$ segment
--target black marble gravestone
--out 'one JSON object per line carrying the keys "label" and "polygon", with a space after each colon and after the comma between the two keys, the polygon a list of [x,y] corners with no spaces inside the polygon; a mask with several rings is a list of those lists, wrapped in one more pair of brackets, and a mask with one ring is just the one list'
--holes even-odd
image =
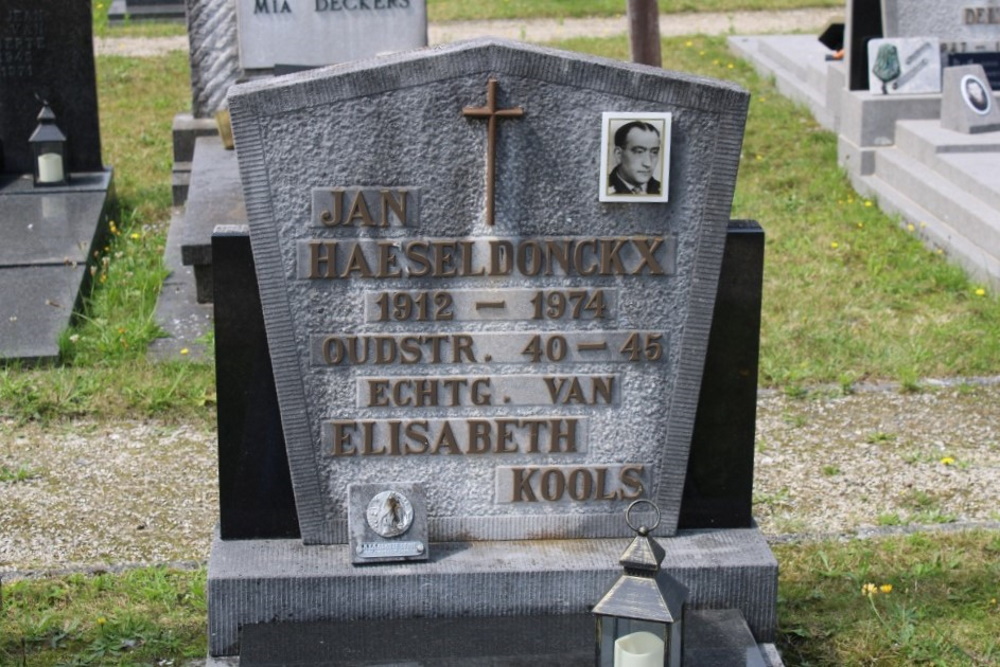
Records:
{"label": "black marble gravestone", "polygon": [[72,172],[92,172],[102,170],[92,29],[91,2],[82,0],[5,0],[0,5],[0,146],[3,152],[0,169],[7,173],[28,173],[32,171],[33,159],[28,140],[37,124],[37,116],[42,106],[40,100],[47,100],[57,117],[56,123],[68,137],[67,150],[68,169]]}
{"label": "black marble gravestone", "polygon": [[848,90],[867,90],[869,85],[868,80],[868,67],[867,44],[872,39],[883,37],[881,5],[880,0],[849,0],[850,4],[849,23],[847,27],[849,77]]}

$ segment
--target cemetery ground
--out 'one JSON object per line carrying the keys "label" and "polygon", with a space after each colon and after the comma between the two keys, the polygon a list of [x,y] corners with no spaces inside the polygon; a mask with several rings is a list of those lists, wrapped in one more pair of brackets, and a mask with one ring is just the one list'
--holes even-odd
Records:
{"label": "cemetery ground", "polygon": [[[727,52],[723,39],[694,36],[664,40],[665,67],[736,80],[753,93],[733,216],[760,220],[767,237],[754,511],[780,562],[779,646],[788,665],[986,665],[999,663],[1000,522],[996,477],[1000,464],[999,305],[992,287],[972,283],[939,252],[922,246],[920,224],[906,227],[880,213],[877,203],[857,197],[836,165],[836,139]],[[104,57],[97,59],[106,161],[114,164],[121,207],[108,246],[92,263],[96,286],[78,324],[63,337],[61,364],[39,369],[7,367],[0,370],[0,568],[4,580],[0,630],[0,664],[179,664],[205,655],[205,559],[215,510],[213,380],[211,360],[145,361],[144,348],[158,333],[153,316],[170,202],[170,126],[173,115],[188,104],[186,53],[147,59]],[[628,45],[621,39],[579,40],[556,45],[625,59]]]}

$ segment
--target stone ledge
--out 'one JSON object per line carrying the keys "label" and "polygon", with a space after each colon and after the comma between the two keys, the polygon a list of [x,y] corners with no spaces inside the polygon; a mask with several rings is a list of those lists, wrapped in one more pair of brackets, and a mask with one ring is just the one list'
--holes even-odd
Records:
{"label": "stone ledge", "polygon": [[[217,535],[213,542],[208,574],[209,650],[214,657],[239,653],[239,630],[242,625],[268,622],[478,616],[585,613],[622,571],[617,559],[629,541],[616,539],[441,543],[432,544],[428,562],[352,567],[346,545],[305,546],[298,540],[221,541]],[[778,566],[759,529],[744,529],[679,531],[675,537],[660,540],[667,553],[663,567],[689,588],[689,605],[702,609],[739,608],[758,642],[774,641]]]}

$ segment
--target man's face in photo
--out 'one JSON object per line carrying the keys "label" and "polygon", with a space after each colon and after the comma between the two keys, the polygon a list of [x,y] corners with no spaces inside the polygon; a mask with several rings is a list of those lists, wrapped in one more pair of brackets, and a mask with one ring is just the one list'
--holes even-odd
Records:
{"label": "man's face in photo", "polygon": [[986,105],[985,89],[975,80],[969,80],[966,84],[967,93],[974,104],[978,107],[982,107]]}
{"label": "man's face in photo", "polygon": [[660,146],[660,137],[657,132],[635,127],[630,130],[626,136],[624,146],[615,148],[615,153],[620,165],[619,173],[627,181],[638,186],[645,185],[653,177],[655,169],[659,162]]}

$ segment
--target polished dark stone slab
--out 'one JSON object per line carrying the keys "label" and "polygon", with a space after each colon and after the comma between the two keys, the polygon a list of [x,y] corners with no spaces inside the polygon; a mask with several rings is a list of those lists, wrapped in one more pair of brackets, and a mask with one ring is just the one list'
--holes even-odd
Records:
{"label": "polished dark stone slab", "polygon": [[970,52],[966,53],[949,53],[947,57],[949,67],[953,66],[972,65],[977,64],[982,65],[990,85],[994,92],[1000,91],[1000,52]]}
{"label": "polished dark stone slab", "polygon": [[36,97],[47,100],[55,114],[57,124],[67,137],[68,170],[73,171],[100,171],[102,167],[92,29],[91,3],[60,0],[5,0],[0,7],[0,143],[3,153],[0,171],[10,173],[32,173],[33,156],[27,141],[36,126],[41,104]]}
{"label": "polished dark stone slab", "polygon": [[59,336],[69,324],[81,285],[87,276],[85,265],[73,265],[0,267],[0,360],[18,360],[23,363],[35,363],[57,361],[59,354]]}
{"label": "polished dark stone slab", "polygon": [[214,303],[220,502],[220,533],[223,540],[300,537],[298,522],[257,284],[247,228],[221,228],[213,237],[215,299]]}
{"label": "polished dark stone slab", "polygon": [[70,186],[58,188],[33,188],[29,179],[8,180],[0,190],[0,219],[3,231],[3,242],[0,246],[0,267],[74,263],[85,263],[94,245],[106,232],[102,217],[111,184],[111,171],[93,174],[79,174]]}
{"label": "polished dark stone slab", "polygon": [[[297,537],[299,532],[250,246],[247,234],[231,227],[226,233],[213,235],[220,475],[221,532],[224,540]],[[756,223],[736,220],[730,224],[695,427],[679,524],[680,528],[734,528],[751,526],[754,439],[764,234]]]}
{"label": "polished dark stone slab", "polygon": [[867,44],[871,39],[883,37],[882,13],[880,0],[848,0],[850,5],[848,15],[850,22],[847,26],[847,40],[849,73],[848,84],[849,90],[869,90]]}
{"label": "polished dark stone slab", "polygon": [[[595,621],[589,613],[575,615],[440,619],[418,619],[340,623],[281,623],[248,625],[242,630],[240,667],[316,666],[343,667],[386,665],[434,665],[438,667],[525,667],[543,665],[554,667],[576,667],[594,664]],[[686,612],[684,634],[684,667],[767,667],[761,653],[738,610]]]}
{"label": "polished dark stone slab", "polygon": [[27,363],[58,360],[59,337],[68,326],[90,279],[88,262],[105,241],[114,199],[111,170],[88,174],[76,174],[68,187],[33,189],[30,178],[12,177],[0,178],[0,227],[3,231],[3,241],[0,245],[0,360],[16,360]]}
{"label": "polished dark stone slab", "polygon": [[728,230],[693,435],[679,522],[679,528],[728,528],[747,527],[752,524],[752,498],[761,304],[764,258],[764,232],[757,223],[750,221],[731,221]]}

